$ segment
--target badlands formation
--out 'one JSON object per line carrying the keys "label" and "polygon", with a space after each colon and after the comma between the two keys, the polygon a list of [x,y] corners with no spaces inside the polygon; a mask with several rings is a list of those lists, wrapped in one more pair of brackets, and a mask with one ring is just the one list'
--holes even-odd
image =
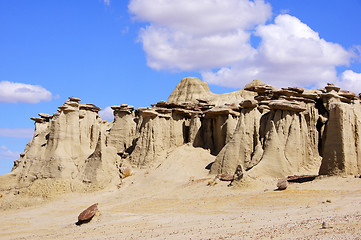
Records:
{"label": "badlands formation", "polygon": [[[54,199],[64,194],[81,194],[100,190],[117,191],[125,190],[121,194],[136,202],[142,202],[144,207],[140,208],[132,203],[132,212],[146,207],[153,209],[156,202],[141,200],[143,196],[162,196],[163,205],[178,208],[187,202],[194,205],[185,195],[192,194],[211,206],[218,196],[225,196],[224,202],[232,205],[237,199],[237,189],[261,189],[267,192],[264,186],[275,187],[277,180],[296,175],[320,175],[316,180],[324,187],[333,181],[353,181],[361,174],[361,99],[355,94],[330,84],[319,90],[310,90],[297,87],[291,87],[279,89],[256,80],[238,91],[219,95],[211,92],[207,84],[194,77],[189,77],[182,80],[166,101],[161,101],[151,106],[134,109],[131,105],[123,104],[111,107],[114,111],[114,122],[103,121],[98,114],[101,109],[92,104],[82,104],[79,98],[71,97],[52,115],[43,113],[31,118],[35,123],[34,136],[15,163],[11,173],[0,176],[0,206],[3,210],[33,205],[44,199]],[[190,189],[170,191],[179,183]],[[217,186],[206,186],[216,184],[222,177],[232,183],[218,182]],[[184,203],[166,202],[172,197]],[[138,238],[151,239],[150,235],[138,235]],[[296,191],[286,199],[298,198]],[[93,197],[98,201],[104,192]],[[201,234],[192,239],[202,239],[205,235]],[[230,233],[230,239],[240,239]],[[78,204],[89,197],[79,198]],[[206,235],[216,238],[224,239],[217,235]],[[360,187],[356,188],[356,193],[360,196]],[[53,239],[55,235],[42,235]],[[313,206],[305,197],[308,206]],[[201,188],[191,188],[195,184]],[[260,200],[251,203],[257,205]]]}

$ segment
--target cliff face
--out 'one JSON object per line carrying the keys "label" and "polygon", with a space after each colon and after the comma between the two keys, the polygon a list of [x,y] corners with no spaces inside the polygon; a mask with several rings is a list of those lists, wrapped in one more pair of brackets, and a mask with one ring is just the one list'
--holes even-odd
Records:
{"label": "cliff face", "polygon": [[0,177],[0,183],[4,183],[5,178],[11,179],[12,184],[0,184],[2,188],[25,187],[46,179],[63,179],[98,188],[119,184],[125,167],[136,167],[147,168],[159,163],[162,156],[185,144],[206,149],[216,158],[210,169],[211,174],[226,173],[241,176],[248,174],[255,177],[283,177],[296,174],[307,174],[340,175],[361,174],[361,110],[360,99],[353,92],[343,91],[331,84],[320,90],[309,90],[296,87],[278,89],[255,80],[244,89],[231,93],[218,95],[210,92],[207,84],[196,78],[184,78],[170,96],[167,102],[162,101],[149,107],[137,108],[125,104],[111,107],[114,111],[114,121],[109,123],[101,120],[98,114],[99,108],[91,104],[80,104],[80,99],[72,97],[52,115],[40,113],[38,117],[31,118],[35,121],[35,134],[15,164],[11,173]]}

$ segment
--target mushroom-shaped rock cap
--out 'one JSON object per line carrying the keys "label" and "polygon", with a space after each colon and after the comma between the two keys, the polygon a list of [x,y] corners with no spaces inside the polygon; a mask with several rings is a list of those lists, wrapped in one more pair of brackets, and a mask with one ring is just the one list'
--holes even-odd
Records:
{"label": "mushroom-shaped rock cap", "polygon": [[155,106],[160,107],[167,107],[170,105],[165,101],[160,101],[156,103]]}
{"label": "mushroom-shaped rock cap", "polygon": [[262,113],[270,111],[270,107],[267,105],[261,105],[256,108]]}
{"label": "mushroom-shaped rock cap", "polygon": [[64,106],[78,107],[79,105],[79,103],[74,101],[71,101],[67,100],[64,104]]}
{"label": "mushroom-shaped rock cap", "polygon": [[354,92],[345,90],[341,90],[340,92],[339,90],[339,95],[344,97],[352,99],[356,97],[356,94]]}
{"label": "mushroom-shaped rock cap", "polygon": [[205,99],[195,99],[199,102],[198,103],[204,104],[208,104],[209,102],[209,100]]}
{"label": "mushroom-shaped rock cap", "polygon": [[77,102],[81,101],[81,99],[76,97],[71,97],[73,96],[69,97],[69,100],[73,102]]}
{"label": "mushroom-shaped rock cap", "polygon": [[46,119],[51,119],[53,116],[49,114],[43,113],[38,113],[39,116]]}
{"label": "mushroom-shaped rock cap", "polygon": [[299,94],[298,92],[293,90],[287,89],[279,89],[281,90],[276,90],[272,92],[274,96],[298,96]]}
{"label": "mushroom-shaped rock cap", "polygon": [[[300,93],[303,93],[305,89],[300,87],[289,87],[287,88],[286,89]],[[285,89],[285,88],[281,88],[284,89]]]}
{"label": "mushroom-shaped rock cap", "polygon": [[285,100],[271,100],[269,104],[269,107],[272,109],[286,110],[290,111],[301,112],[306,110],[307,109],[298,102],[289,101]]}
{"label": "mushroom-shaped rock cap", "polygon": [[270,91],[274,89],[273,86],[265,84],[261,85],[259,85],[247,87],[244,88],[244,90],[246,90],[259,93],[263,93],[267,91]]}
{"label": "mushroom-shaped rock cap", "polygon": [[140,110],[142,116],[145,117],[154,117],[158,116],[158,113],[155,111],[151,109],[146,109],[144,110]]}
{"label": "mushroom-shaped rock cap", "polygon": [[123,112],[132,113],[133,109],[134,111],[134,106],[126,104],[122,104],[120,105],[116,105],[109,107],[113,110],[117,112]]}
{"label": "mushroom-shaped rock cap", "polygon": [[156,112],[164,114],[172,113],[172,109],[166,108],[156,107],[153,108]]}
{"label": "mushroom-shaped rock cap", "polygon": [[241,107],[246,108],[253,108],[257,106],[258,104],[259,103],[255,100],[249,99],[245,99],[247,100],[242,100],[239,104]]}
{"label": "mushroom-shaped rock cap", "polygon": [[36,122],[37,123],[43,123],[47,121],[43,118],[39,117],[31,117],[30,119]]}
{"label": "mushroom-shaped rock cap", "polygon": [[97,112],[101,110],[102,109],[93,104],[80,104],[79,107],[80,109],[87,110],[95,112]]}
{"label": "mushroom-shaped rock cap", "polygon": [[86,209],[81,213],[79,214],[78,219],[79,222],[82,222],[91,220],[91,218],[95,215],[98,210],[97,205],[98,207],[98,203],[96,203],[92,205]]}
{"label": "mushroom-shaped rock cap", "polygon": [[208,118],[213,118],[220,115],[230,115],[237,116],[241,115],[239,113],[231,109],[233,108],[227,107],[215,107],[213,108],[204,112],[206,113],[205,117]]}
{"label": "mushroom-shaped rock cap", "polygon": [[328,92],[320,94],[321,97],[326,98],[334,98],[339,99],[340,97],[340,95],[336,93],[331,91],[332,92]]}
{"label": "mushroom-shaped rock cap", "polygon": [[341,87],[338,87],[331,83],[327,83],[327,86],[325,88],[327,92],[331,92],[333,90],[337,92],[339,92],[340,88]]}

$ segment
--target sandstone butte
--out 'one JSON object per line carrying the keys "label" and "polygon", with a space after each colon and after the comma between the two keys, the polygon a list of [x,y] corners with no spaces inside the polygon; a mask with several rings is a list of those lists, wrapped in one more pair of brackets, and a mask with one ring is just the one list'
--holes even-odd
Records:
{"label": "sandstone butte", "polygon": [[0,176],[0,191],[19,190],[29,189],[33,186],[48,194],[46,188],[61,182],[55,190],[60,192],[104,189],[104,188],[121,184],[125,169],[149,168],[159,163],[159,157],[164,153],[185,145],[208,150],[216,159],[209,167],[210,174],[233,174],[235,184],[247,176],[254,178],[285,178],[291,175],[361,175],[361,100],[355,93],[341,90],[332,84],[318,90],[310,90],[297,87],[291,87],[279,89],[255,80],[239,91],[217,95],[211,92],[207,84],[194,77],[187,77],[182,80],[166,101],[161,101],[149,107],[143,107],[136,109],[131,105],[123,104],[111,107],[114,111],[114,122],[103,121],[97,113],[102,109],[92,104],[82,104],[80,98],[70,97],[53,115],[42,113],[37,117],[30,118],[35,122],[34,136],[18,159],[14,163],[11,173]]}

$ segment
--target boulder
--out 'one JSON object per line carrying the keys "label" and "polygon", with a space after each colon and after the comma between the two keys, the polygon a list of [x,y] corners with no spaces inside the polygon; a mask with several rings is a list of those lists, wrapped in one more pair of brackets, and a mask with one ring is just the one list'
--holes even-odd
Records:
{"label": "boulder", "polygon": [[277,190],[284,190],[288,187],[288,183],[287,179],[280,179],[279,181],[278,179],[277,186]]}
{"label": "boulder", "polygon": [[301,183],[311,181],[312,181],[319,175],[294,175],[292,176],[287,176],[287,181],[290,182],[294,182]]}
{"label": "boulder", "polygon": [[96,203],[92,205],[79,214],[78,218],[78,222],[87,222],[91,220],[97,212],[98,210],[98,203]]}

